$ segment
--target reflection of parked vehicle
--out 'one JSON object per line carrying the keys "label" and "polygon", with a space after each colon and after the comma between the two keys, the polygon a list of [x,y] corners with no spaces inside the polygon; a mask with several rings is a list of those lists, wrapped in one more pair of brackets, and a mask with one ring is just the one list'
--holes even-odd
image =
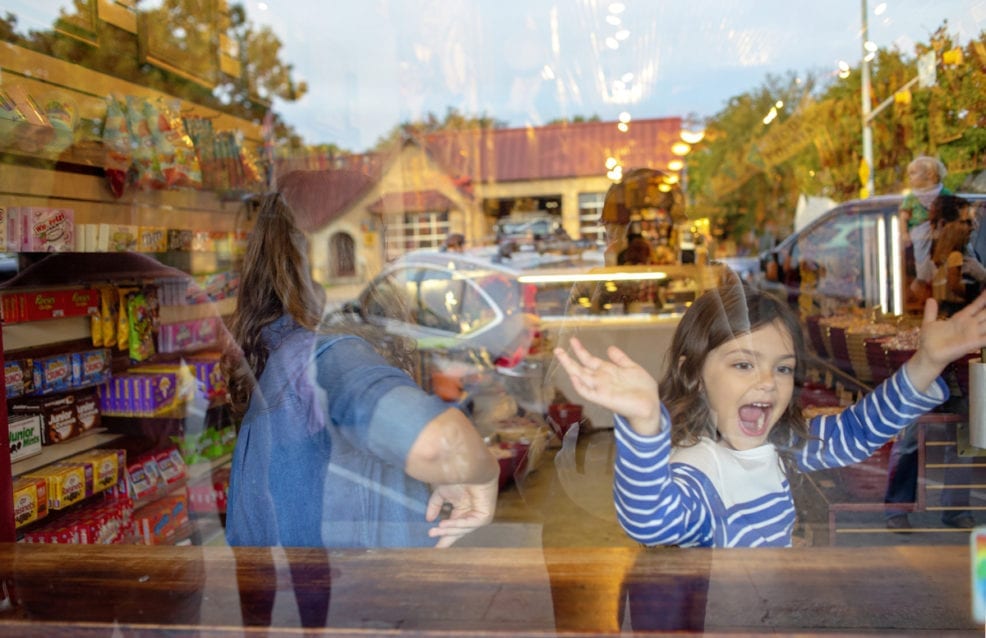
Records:
{"label": "reflection of parked vehicle", "polygon": [[544,369],[550,360],[550,352],[542,351],[538,321],[541,315],[564,314],[568,299],[567,291],[522,283],[520,275],[549,269],[586,269],[601,262],[583,260],[579,257],[523,252],[501,262],[494,261],[495,248],[489,254],[472,251],[463,254],[427,251],[411,252],[390,265],[364,289],[355,301],[345,305],[343,310],[391,333],[413,339],[426,355],[425,364],[435,370],[454,362],[487,371],[494,370],[523,409],[543,413],[550,398],[543,386]]}
{"label": "reflection of parked vehicle", "polygon": [[546,216],[508,218],[498,221],[495,227],[497,243],[506,241],[529,242],[542,241],[555,237],[563,231],[560,220],[554,217]]}
{"label": "reflection of parked vehicle", "polygon": [[[902,196],[893,195],[846,202],[835,207],[761,256],[764,275],[763,284],[799,304],[803,314],[826,313],[838,306],[851,305],[872,308],[879,307],[894,314],[905,312],[904,252],[900,244],[900,222],[897,212]],[[986,210],[986,194],[960,194],[981,212]]]}

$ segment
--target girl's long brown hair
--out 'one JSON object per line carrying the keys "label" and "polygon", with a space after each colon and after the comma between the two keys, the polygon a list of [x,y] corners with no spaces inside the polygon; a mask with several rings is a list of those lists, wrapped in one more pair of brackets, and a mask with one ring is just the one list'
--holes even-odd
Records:
{"label": "girl's long brown hair", "polygon": [[296,225],[293,213],[279,193],[266,194],[249,204],[255,211],[257,218],[246,248],[242,264],[236,310],[230,324],[230,337],[233,342],[224,351],[223,364],[234,414],[241,415],[246,409],[255,381],[263,371],[270,352],[262,338],[263,329],[286,313],[305,329],[316,330],[321,322],[325,299],[324,290],[312,280],[308,255],[309,243],[307,237]]}
{"label": "girl's long brown hair", "polygon": [[739,336],[776,323],[791,335],[796,357],[794,394],[781,418],[770,434],[770,440],[784,450],[792,444],[792,433],[801,444],[808,436],[807,426],[801,411],[799,397],[805,374],[805,345],[799,322],[786,303],[767,293],[756,290],[732,276],[726,283],[701,295],[686,311],[672,339],[664,375],[659,384],[660,397],[669,411],[672,425],[672,444],[676,446],[694,445],[703,436],[716,439],[714,420],[706,402],[702,382],[702,371],[708,354],[717,347]]}

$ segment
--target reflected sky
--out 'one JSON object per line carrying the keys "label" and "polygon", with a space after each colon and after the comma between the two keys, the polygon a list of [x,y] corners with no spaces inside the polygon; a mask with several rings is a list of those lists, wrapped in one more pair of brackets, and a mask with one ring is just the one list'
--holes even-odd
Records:
{"label": "reflected sky", "polygon": [[[556,118],[597,115],[604,120],[616,120],[624,110],[636,118],[697,115],[710,116],[722,109],[729,98],[761,86],[769,74],[814,73],[821,77],[836,77],[840,60],[856,67],[861,54],[861,2],[842,0],[836,3],[744,2],[736,0],[695,0],[687,2],[646,2],[626,0],[622,3],[579,1],[482,2],[474,0],[372,0],[356,3],[312,3],[293,0],[271,3],[249,0],[245,3],[251,22],[271,25],[284,44],[283,57],[310,86],[310,93],[298,103],[275,106],[309,143],[331,142],[353,151],[363,151],[399,122],[422,118],[430,112],[442,118],[450,106],[467,115],[485,114],[514,126],[542,125]],[[879,47],[896,47],[909,54],[947,19],[950,31],[963,42],[978,35],[986,20],[984,0],[868,1],[869,36]]]}

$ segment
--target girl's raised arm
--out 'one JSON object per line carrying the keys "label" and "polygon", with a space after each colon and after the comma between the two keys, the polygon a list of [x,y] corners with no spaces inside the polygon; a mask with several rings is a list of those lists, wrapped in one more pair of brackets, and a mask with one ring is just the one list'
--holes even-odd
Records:
{"label": "girl's raised arm", "polygon": [[589,353],[577,338],[572,338],[570,343],[574,358],[561,348],[556,348],[554,353],[570,378],[573,386],[581,397],[625,417],[636,433],[642,436],[652,436],[657,434],[661,425],[661,413],[657,382],[648,372],[617,347],[611,345],[607,350],[608,361]]}

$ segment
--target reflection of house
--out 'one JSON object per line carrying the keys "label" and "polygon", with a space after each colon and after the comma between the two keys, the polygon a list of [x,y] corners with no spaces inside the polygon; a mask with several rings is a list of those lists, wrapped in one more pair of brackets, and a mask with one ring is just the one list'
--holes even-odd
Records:
{"label": "reflection of house", "polygon": [[503,217],[536,214],[557,216],[570,236],[604,240],[600,217],[606,192],[613,181],[607,174],[615,165],[625,170],[644,167],[665,170],[672,159],[671,146],[680,138],[681,118],[637,120],[623,126],[616,122],[595,122],[515,129],[475,129],[443,132],[409,138],[389,153],[345,157],[328,170],[293,171],[290,159],[278,165],[277,187],[302,214],[314,236],[313,268],[321,282],[350,283],[364,281],[380,270],[384,263],[411,249],[439,246],[449,232],[463,232],[469,246],[492,242],[494,222]]}

